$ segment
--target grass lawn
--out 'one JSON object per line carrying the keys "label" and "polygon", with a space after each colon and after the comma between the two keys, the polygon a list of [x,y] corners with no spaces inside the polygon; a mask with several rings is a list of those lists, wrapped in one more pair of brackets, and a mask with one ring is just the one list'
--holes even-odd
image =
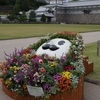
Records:
{"label": "grass lawn", "polygon": [[85,45],[86,47],[85,46],[86,50],[85,52],[84,50],[84,55],[85,55],[89,56],[89,60],[93,62],[94,62],[94,71],[90,74],[86,76],[94,79],[99,79],[100,81],[100,56],[97,56],[97,42],[94,43],[90,43]]}
{"label": "grass lawn", "polygon": [[79,24],[62,24],[64,25],[60,24],[0,24],[0,40],[5,39],[17,38],[32,37],[37,36],[41,36],[45,35],[49,33],[50,34],[57,32],[65,31],[78,32],[78,33],[81,32],[96,31],[100,31],[100,25],[87,25],[81,24],[83,25]]}

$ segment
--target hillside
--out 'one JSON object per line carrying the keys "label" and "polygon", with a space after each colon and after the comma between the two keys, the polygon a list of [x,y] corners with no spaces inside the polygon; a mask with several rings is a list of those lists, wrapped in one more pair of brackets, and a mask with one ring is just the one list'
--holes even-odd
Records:
{"label": "hillside", "polygon": [[0,14],[5,14],[12,10],[13,8],[13,6],[11,5],[0,5]]}

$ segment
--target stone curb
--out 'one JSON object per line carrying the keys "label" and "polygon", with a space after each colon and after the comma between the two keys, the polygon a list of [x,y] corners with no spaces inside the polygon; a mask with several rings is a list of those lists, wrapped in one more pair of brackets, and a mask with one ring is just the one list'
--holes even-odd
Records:
{"label": "stone curb", "polygon": [[93,79],[85,77],[84,76],[84,81],[88,82],[93,84],[100,85],[100,81],[98,80]]}

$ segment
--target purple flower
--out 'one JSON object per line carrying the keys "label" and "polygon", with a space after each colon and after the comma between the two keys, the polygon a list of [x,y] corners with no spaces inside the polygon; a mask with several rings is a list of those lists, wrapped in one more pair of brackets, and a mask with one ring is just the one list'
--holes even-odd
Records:
{"label": "purple flower", "polygon": [[49,91],[51,89],[51,85],[47,82],[43,84],[43,88],[45,91]]}
{"label": "purple flower", "polygon": [[61,58],[62,60],[66,60],[66,56],[62,56]]}
{"label": "purple flower", "polygon": [[20,78],[15,77],[14,80],[15,81],[18,83],[20,80]]}
{"label": "purple flower", "polygon": [[57,81],[62,77],[61,74],[58,73],[53,76],[54,81]]}

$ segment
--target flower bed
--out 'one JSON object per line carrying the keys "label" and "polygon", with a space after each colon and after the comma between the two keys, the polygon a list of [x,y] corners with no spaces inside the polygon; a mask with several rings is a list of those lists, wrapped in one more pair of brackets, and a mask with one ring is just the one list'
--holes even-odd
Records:
{"label": "flower bed", "polygon": [[[67,97],[67,100],[82,100],[83,98],[83,91],[84,83],[84,79],[83,75],[82,75],[79,80],[79,83],[77,84],[77,88],[73,90],[71,90],[68,92],[60,93],[53,95],[49,96],[51,97],[46,100],[62,100],[60,99],[65,100],[66,100]],[[10,89],[9,91],[5,84],[2,84],[2,88],[5,93],[12,98],[16,100],[42,100],[42,98],[36,98],[28,96],[23,96],[19,95],[18,96],[16,92],[12,92]]]}
{"label": "flower bed", "polygon": [[[83,78],[79,78],[84,74],[84,66],[82,60],[83,41],[81,36],[71,32],[62,32],[54,34],[53,34],[52,36],[41,39],[40,41],[34,44],[29,46],[28,48],[20,50],[15,49],[15,50],[12,54],[8,55],[5,52],[6,57],[4,58],[7,60],[0,64],[0,68],[2,69],[2,73],[1,77],[3,81],[3,88],[4,92],[8,94],[10,96],[11,93],[22,95],[23,98],[26,97],[32,98],[32,100],[36,100],[35,98],[39,97],[39,100],[41,98],[49,100],[54,100],[54,95],[55,96],[61,96],[59,100],[64,97],[65,99],[66,95],[70,94],[70,98],[74,95],[74,97],[76,92],[72,92],[75,88],[78,94],[77,95],[81,92],[81,95],[83,92]],[[69,40],[71,43],[70,49],[68,53],[64,55],[63,55],[59,58],[58,58],[55,56],[50,56],[47,54],[37,55],[36,52],[39,47],[44,43],[48,41],[49,40],[54,39],[56,38],[61,38]],[[60,41],[60,45],[62,44]],[[81,82],[80,84],[80,80],[82,80]],[[21,100],[23,99],[19,99],[17,100]],[[76,99],[74,100],[78,100],[80,99]],[[71,100],[73,100],[72,99],[68,99]],[[50,98],[52,98],[53,96],[53,99]],[[82,87],[81,85],[82,83]],[[65,94],[65,98],[64,96]],[[82,99],[82,95],[81,96]]]}

